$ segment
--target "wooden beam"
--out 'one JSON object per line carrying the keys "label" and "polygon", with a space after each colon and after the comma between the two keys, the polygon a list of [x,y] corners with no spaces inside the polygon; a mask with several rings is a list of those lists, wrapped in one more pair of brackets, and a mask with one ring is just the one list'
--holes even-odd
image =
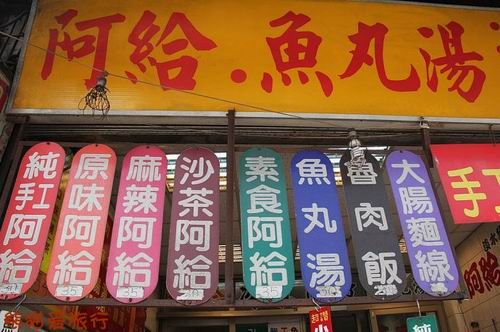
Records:
{"label": "wooden beam", "polygon": [[[172,299],[154,299],[150,298],[138,303],[122,303],[112,298],[85,298],[81,300],[73,302],[67,302],[61,301],[49,296],[40,297],[36,296],[27,296],[26,300],[23,301],[23,305],[39,305],[94,306],[105,306],[150,307],[178,309],[192,311],[199,311],[217,309],[224,309],[229,310],[233,308],[238,309],[267,309],[308,307],[314,305],[311,299],[285,299],[279,302],[273,302],[267,303],[256,300],[235,300],[233,305],[226,303],[226,299],[220,300],[211,300],[200,305],[190,307],[177,302]],[[414,303],[417,298],[420,301],[455,300],[460,300],[464,298],[462,294],[454,293],[446,297],[434,297],[426,294],[414,295],[403,295],[392,301],[385,301],[377,300],[367,296],[355,297],[347,297],[334,305],[376,304],[410,302]],[[19,302],[19,299],[11,300],[0,300],[0,306],[6,310],[9,305],[13,307]]]}

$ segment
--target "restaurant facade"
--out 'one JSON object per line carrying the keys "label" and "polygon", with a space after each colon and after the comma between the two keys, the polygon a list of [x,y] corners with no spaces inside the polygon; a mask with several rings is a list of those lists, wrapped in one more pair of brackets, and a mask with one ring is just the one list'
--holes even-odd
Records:
{"label": "restaurant facade", "polygon": [[18,41],[22,47],[14,78],[5,80],[10,92],[4,99],[5,139],[0,175],[3,190],[0,195],[0,326],[7,331],[41,330],[50,331],[333,331],[496,331],[500,325],[500,149],[496,142],[500,123],[496,94],[500,81],[500,13],[498,9],[364,1],[170,1],[125,1],[91,2],[41,0],[33,1],[23,36],[2,31],[2,37]]}

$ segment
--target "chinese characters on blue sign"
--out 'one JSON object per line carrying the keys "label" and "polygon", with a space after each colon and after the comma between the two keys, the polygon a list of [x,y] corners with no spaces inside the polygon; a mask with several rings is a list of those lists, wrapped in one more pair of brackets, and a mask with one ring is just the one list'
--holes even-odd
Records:
{"label": "chinese characters on blue sign", "polygon": [[345,236],[332,165],[327,156],[319,151],[301,151],[294,155],[291,164],[292,185],[294,198],[298,240],[299,244],[302,276],[304,284],[310,296],[322,302],[333,302],[341,300],[349,292],[351,284],[351,274]]}

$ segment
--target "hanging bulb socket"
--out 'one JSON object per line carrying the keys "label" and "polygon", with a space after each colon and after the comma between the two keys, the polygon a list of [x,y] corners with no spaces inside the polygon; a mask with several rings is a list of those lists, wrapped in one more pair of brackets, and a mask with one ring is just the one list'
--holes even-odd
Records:
{"label": "hanging bulb socket", "polygon": [[106,87],[107,81],[106,77],[109,75],[107,71],[103,71],[101,75],[96,78],[96,85],[88,92],[86,96],[81,99],[79,103],[78,108],[84,112],[88,108],[92,110],[92,116],[96,110],[102,112],[103,119],[107,114],[110,109],[110,103],[107,96],[109,89]]}
{"label": "hanging bulb socket", "polygon": [[351,162],[355,163],[360,162],[362,163],[364,160],[364,152],[361,146],[361,143],[359,139],[355,130],[350,130],[348,135],[349,141],[348,146],[350,150],[351,158]]}
{"label": "hanging bulb socket", "polygon": [[104,89],[106,88],[107,80],[108,72],[104,70],[100,76],[96,78],[96,88],[99,87]]}

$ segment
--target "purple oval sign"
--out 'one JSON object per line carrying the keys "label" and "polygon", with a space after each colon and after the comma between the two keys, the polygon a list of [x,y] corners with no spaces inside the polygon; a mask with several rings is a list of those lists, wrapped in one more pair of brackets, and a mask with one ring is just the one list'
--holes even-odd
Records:
{"label": "purple oval sign", "polygon": [[393,152],[387,157],[386,166],[397,207],[401,225],[406,243],[414,278],[418,285],[427,293],[434,296],[446,296],[452,293],[458,286],[459,276],[436,199],[424,162],[419,156],[409,151],[398,150]]}

